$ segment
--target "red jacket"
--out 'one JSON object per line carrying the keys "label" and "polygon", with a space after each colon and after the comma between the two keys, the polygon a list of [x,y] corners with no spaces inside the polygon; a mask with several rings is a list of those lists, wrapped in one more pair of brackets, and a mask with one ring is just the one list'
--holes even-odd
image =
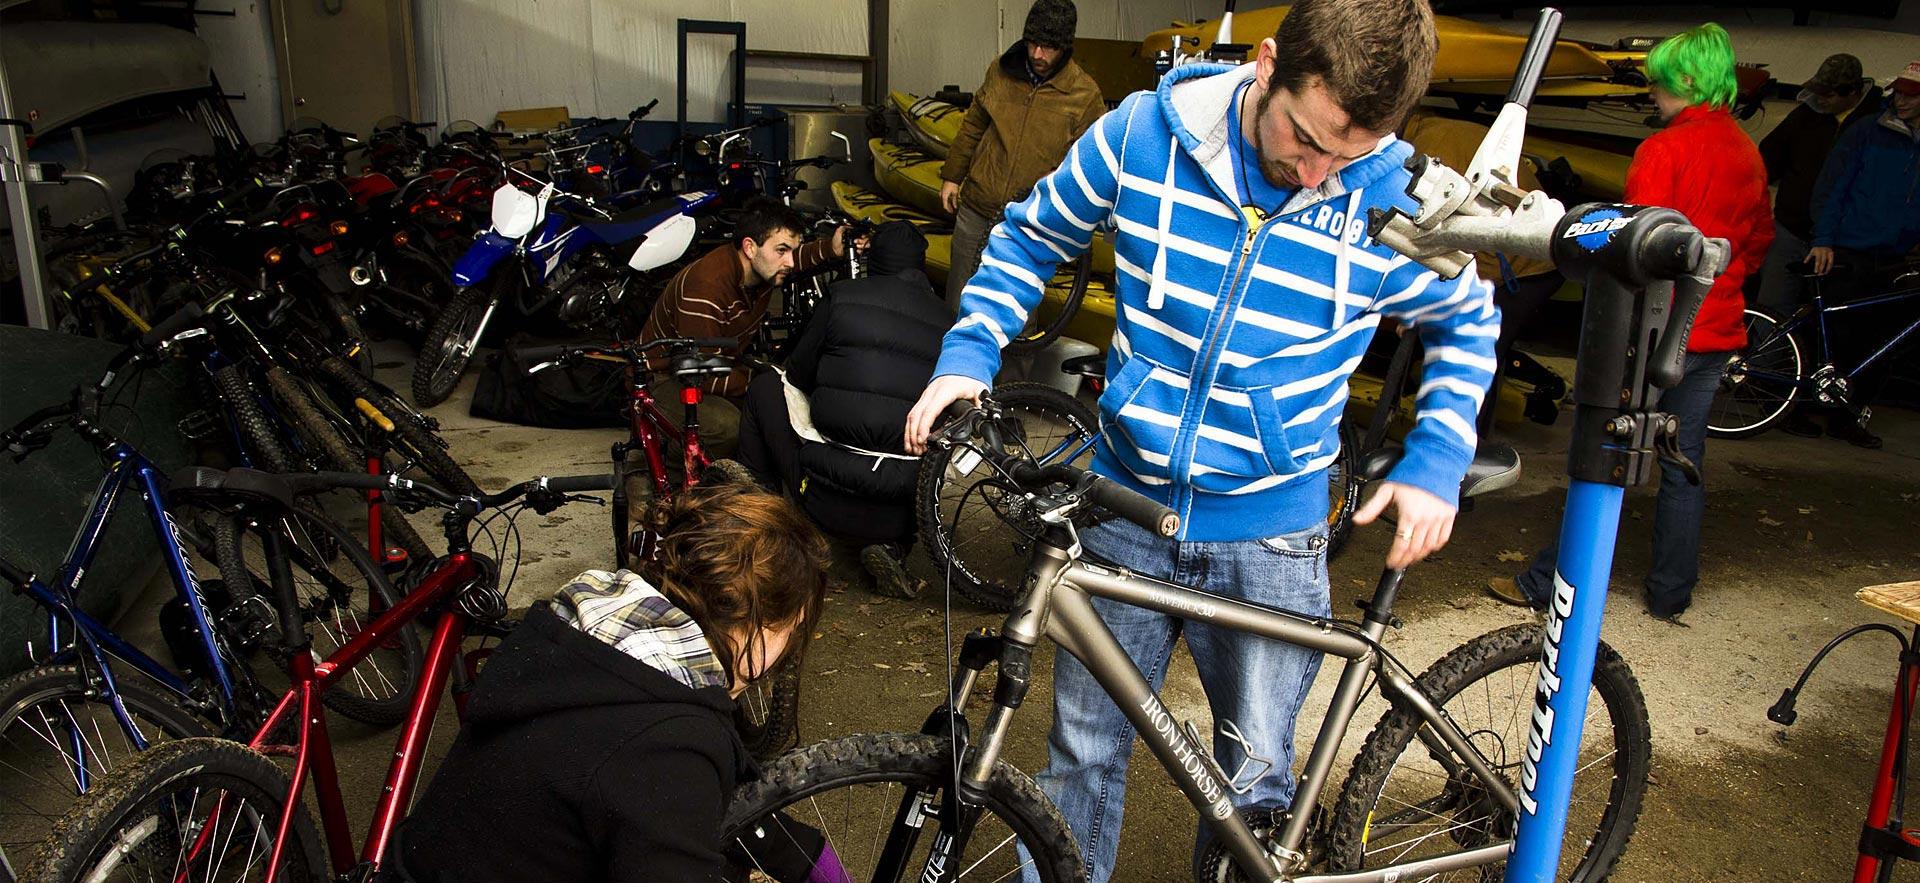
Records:
{"label": "red jacket", "polygon": [[1736,351],[1745,345],[1743,284],[1748,276],[1760,267],[1773,238],[1773,222],[1764,164],[1755,144],[1726,110],[1697,105],[1684,108],[1664,129],[1641,142],[1628,169],[1624,199],[1625,203],[1669,207],[1681,212],[1708,237],[1728,239],[1733,251],[1727,270],[1716,281],[1700,311],[1687,346],[1690,352]]}

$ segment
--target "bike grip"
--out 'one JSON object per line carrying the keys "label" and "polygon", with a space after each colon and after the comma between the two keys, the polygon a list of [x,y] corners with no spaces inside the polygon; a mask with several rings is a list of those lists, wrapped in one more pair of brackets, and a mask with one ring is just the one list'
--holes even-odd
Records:
{"label": "bike grip", "polygon": [[611,490],[614,486],[614,477],[610,474],[598,474],[547,478],[544,483],[547,490],[559,493],[574,493]]}
{"label": "bike grip", "polygon": [[189,303],[151,328],[138,339],[140,347],[149,349],[155,347],[197,323],[204,315],[204,310],[197,304]]}
{"label": "bike grip", "polygon": [[575,348],[568,345],[547,345],[549,346],[527,347],[516,350],[516,356],[519,361],[526,364],[536,364],[541,362],[558,361],[567,354],[569,350]]}
{"label": "bike grip", "polygon": [[1648,379],[1657,389],[1671,389],[1679,383],[1684,370],[1685,347],[1700,308],[1711,288],[1713,280],[1686,274],[1675,281],[1673,298],[1667,325],[1657,343],[1652,362],[1648,369]]}
{"label": "bike grip", "polygon": [[1162,537],[1173,538],[1179,533],[1179,517],[1173,510],[1105,477],[1089,474],[1088,496],[1098,505],[1129,521]]}

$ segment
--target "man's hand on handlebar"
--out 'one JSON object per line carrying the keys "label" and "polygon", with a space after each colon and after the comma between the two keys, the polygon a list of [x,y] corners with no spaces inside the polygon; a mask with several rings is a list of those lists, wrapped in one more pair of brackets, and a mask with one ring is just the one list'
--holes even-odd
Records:
{"label": "man's hand on handlebar", "polygon": [[972,378],[959,375],[941,375],[932,381],[907,416],[903,446],[910,454],[919,455],[925,452],[935,424],[950,405],[965,398],[978,404],[982,393],[988,389],[988,385]]}
{"label": "man's hand on handlebar", "polygon": [[1814,275],[1824,276],[1830,272],[1834,263],[1835,253],[1833,248],[1825,246],[1813,246],[1807,254],[1807,260]]}
{"label": "man's hand on handlebar", "polygon": [[1387,563],[1390,568],[1403,569],[1421,560],[1445,546],[1449,538],[1458,508],[1429,492],[1411,485],[1382,480],[1374,493],[1354,515],[1354,524],[1370,524],[1384,512],[1390,503],[1395,509],[1395,536],[1389,551]]}

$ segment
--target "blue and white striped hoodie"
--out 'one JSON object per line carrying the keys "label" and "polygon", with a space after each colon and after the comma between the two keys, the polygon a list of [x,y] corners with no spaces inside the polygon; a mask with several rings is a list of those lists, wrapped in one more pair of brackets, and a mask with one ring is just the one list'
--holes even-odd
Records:
{"label": "blue and white striped hoodie", "polygon": [[1453,501],[1476,444],[1475,419],[1494,371],[1498,318],[1489,287],[1471,269],[1447,281],[1365,235],[1368,209],[1414,206],[1407,194],[1409,146],[1392,136],[1313,190],[1301,189],[1279,213],[1253,229],[1241,211],[1229,140],[1236,137],[1233,97],[1254,66],[1195,65],[1179,67],[1152,93],[1135,93],[1098,121],[1070,148],[1065,161],[994,227],[935,371],[991,383],[1008,337],[1019,332],[1055,265],[1086,250],[1096,225],[1111,222],[1116,255],[1117,325],[1109,352],[1095,470],[1171,507],[1180,516],[1184,541],[1235,541],[1275,536],[1324,522],[1329,502],[1324,472],[1335,460],[1349,380],[1383,315],[1417,325],[1427,360],[1406,455],[1389,477]]}

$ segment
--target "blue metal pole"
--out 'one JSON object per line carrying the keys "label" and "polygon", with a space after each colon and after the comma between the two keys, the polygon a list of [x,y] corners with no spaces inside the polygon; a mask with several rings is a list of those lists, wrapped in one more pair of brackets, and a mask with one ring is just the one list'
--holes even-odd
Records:
{"label": "blue metal pole", "polygon": [[1584,724],[1625,487],[1575,479],[1570,485],[1560,533],[1554,596],[1549,606],[1546,643],[1537,673],[1537,690],[1531,730],[1521,769],[1521,809],[1514,851],[1504,874],[1505,883],[1545,883],[1555,880]]}

